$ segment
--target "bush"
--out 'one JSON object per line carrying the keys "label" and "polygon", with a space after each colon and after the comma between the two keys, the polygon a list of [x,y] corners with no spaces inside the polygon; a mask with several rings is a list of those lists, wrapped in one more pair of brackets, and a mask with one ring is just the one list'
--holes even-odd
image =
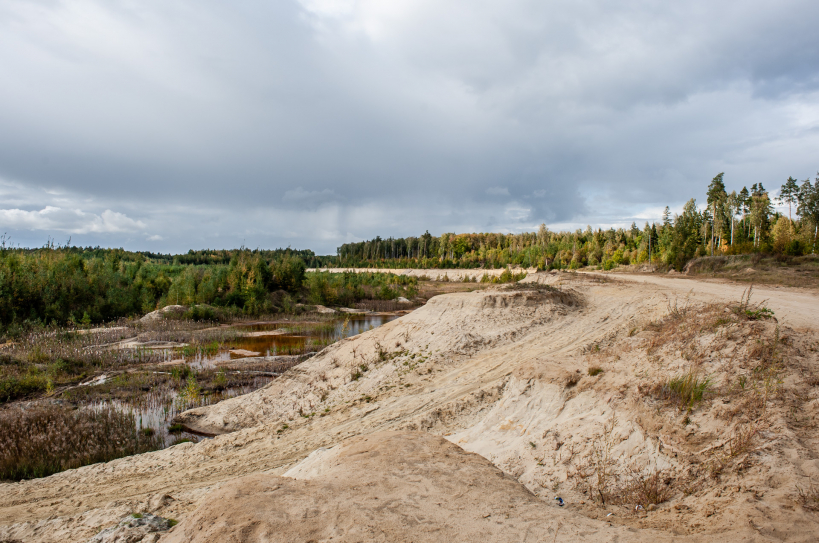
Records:
{"label": "bush", "polygon": [[47,390],[49,383],[47,376],[41,374],[27,373],[19,376],[15,375],[10,375],[0,378],[0,403],[11,401],[29,396],[30,395]]}

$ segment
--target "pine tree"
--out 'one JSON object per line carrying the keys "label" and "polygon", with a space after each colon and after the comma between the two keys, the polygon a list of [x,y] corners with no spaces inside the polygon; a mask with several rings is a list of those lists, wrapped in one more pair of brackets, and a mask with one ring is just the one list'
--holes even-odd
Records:
{"label": "pine tree", "polygon": [[710,239],[710,246],[712,257],[714,253],[714,239],[717,228],[717,208],[722,206],[727,197],[724,181],[723,182],[724,172],[721,172],[711,180],[707,193],[707,204],[711,212],[711,223],[712,225]]}
{"label": "pine tree", "polygon": [[797,184],[797,180],[790,176],[787,181],[782,185],[778,199],[782,204],[787,203],[789,207],[789,219],[792,220],[791,211],[792,204],[796,203],[798,199],[799,187]]}

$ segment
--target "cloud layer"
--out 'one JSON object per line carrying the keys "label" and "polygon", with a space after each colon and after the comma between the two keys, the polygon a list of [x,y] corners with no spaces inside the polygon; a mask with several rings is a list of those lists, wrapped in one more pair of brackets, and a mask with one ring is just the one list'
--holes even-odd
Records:
{"label": "cloud layer", "polygon": [[724,170],[729,189],[761,181],[773,189],[791,174],[802,179],[819,169],[819,41],[813,38],[819,5],[809,1],[646,2],[554,1],[305,0],[232,4],[214,2],[8,0],[0,8],[0,210],[0,227],[22,244],[41,245],[43,236],[71,232],[75,242],[177,251],[193,247],[298,246],[332,253],[341,242],[370,236],[470,230],[525,230],[541,222],[568,227],[627,223],[702,194],[712,176]]}

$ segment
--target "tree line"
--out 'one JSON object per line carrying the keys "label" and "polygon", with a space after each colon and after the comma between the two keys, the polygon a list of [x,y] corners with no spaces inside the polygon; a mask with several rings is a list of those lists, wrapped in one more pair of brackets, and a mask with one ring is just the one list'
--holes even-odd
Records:
{"label": "tree line", "polygon": [[306,264],[298,252],[235,250],[227,252],[231,258],[212,264],[181,264],[185,258],[154,258],[145,254],[115,249],[56,247],[51,244],[39,249],[11,248],[0,242],[0,332],[9,328],[37,324],[86,324],[110,321],[123,316],[140,315],[171,304],[189,305],[202,304],[237,309],[248,313],[273,312],[285,294],[295,294],[301,291],[305,278]]}
{"label": "tree line", "polygon": [[809,178],[801,182],[791,177],[783,184],[776,199],[782,205],[788,205],[788,215],[774,211],[772,197],[761,183],[727,193],[723,172],[715,176],[708,187],[706,205],[700,208],[694,199],[687,201],[680,214],[672,216],[667,206],[661,222],[647,224],[641,229],[633,223],[630,228],[586,229],[573,232],[552,232],[542,224],[537,232],[514,234],[490,233],[447,233],[433,237],[427,230],[422,236],[401,238],[377,238],[338,246],[335,262],[327,261],[327,265],[342,267],[408,268],[497,268],[511,265],[544,269],[580,268],[586,266],[597,266],[606,269],[622,264],[652,262],[681,270],[689,260],[698,256],[758,253],[773,253],[797,256],[816,252],[819,221],[819,173],[813,184]]}

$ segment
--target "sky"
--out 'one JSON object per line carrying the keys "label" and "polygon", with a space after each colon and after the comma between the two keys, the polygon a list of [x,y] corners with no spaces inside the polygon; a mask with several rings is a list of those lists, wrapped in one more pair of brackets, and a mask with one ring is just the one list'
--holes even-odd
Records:
{"label": "sky", "polygon": [[532,232],[542,222],[554,230],[627,225],[660,219],[665,205],[678,210],[691,197],[703,202],[709,180],[722,171],[729,191],[760,182],[773,193],[788,177],[812,178],[819,168],[819,1],[691,0],[682,3],[663,0],[240,0],[234,1],[0,0],[0,232],[10,244],[34,247],[53,242],[165,252],[204,248],[305,248],[331,255],[341,243],[375,237],[470,232]]}

